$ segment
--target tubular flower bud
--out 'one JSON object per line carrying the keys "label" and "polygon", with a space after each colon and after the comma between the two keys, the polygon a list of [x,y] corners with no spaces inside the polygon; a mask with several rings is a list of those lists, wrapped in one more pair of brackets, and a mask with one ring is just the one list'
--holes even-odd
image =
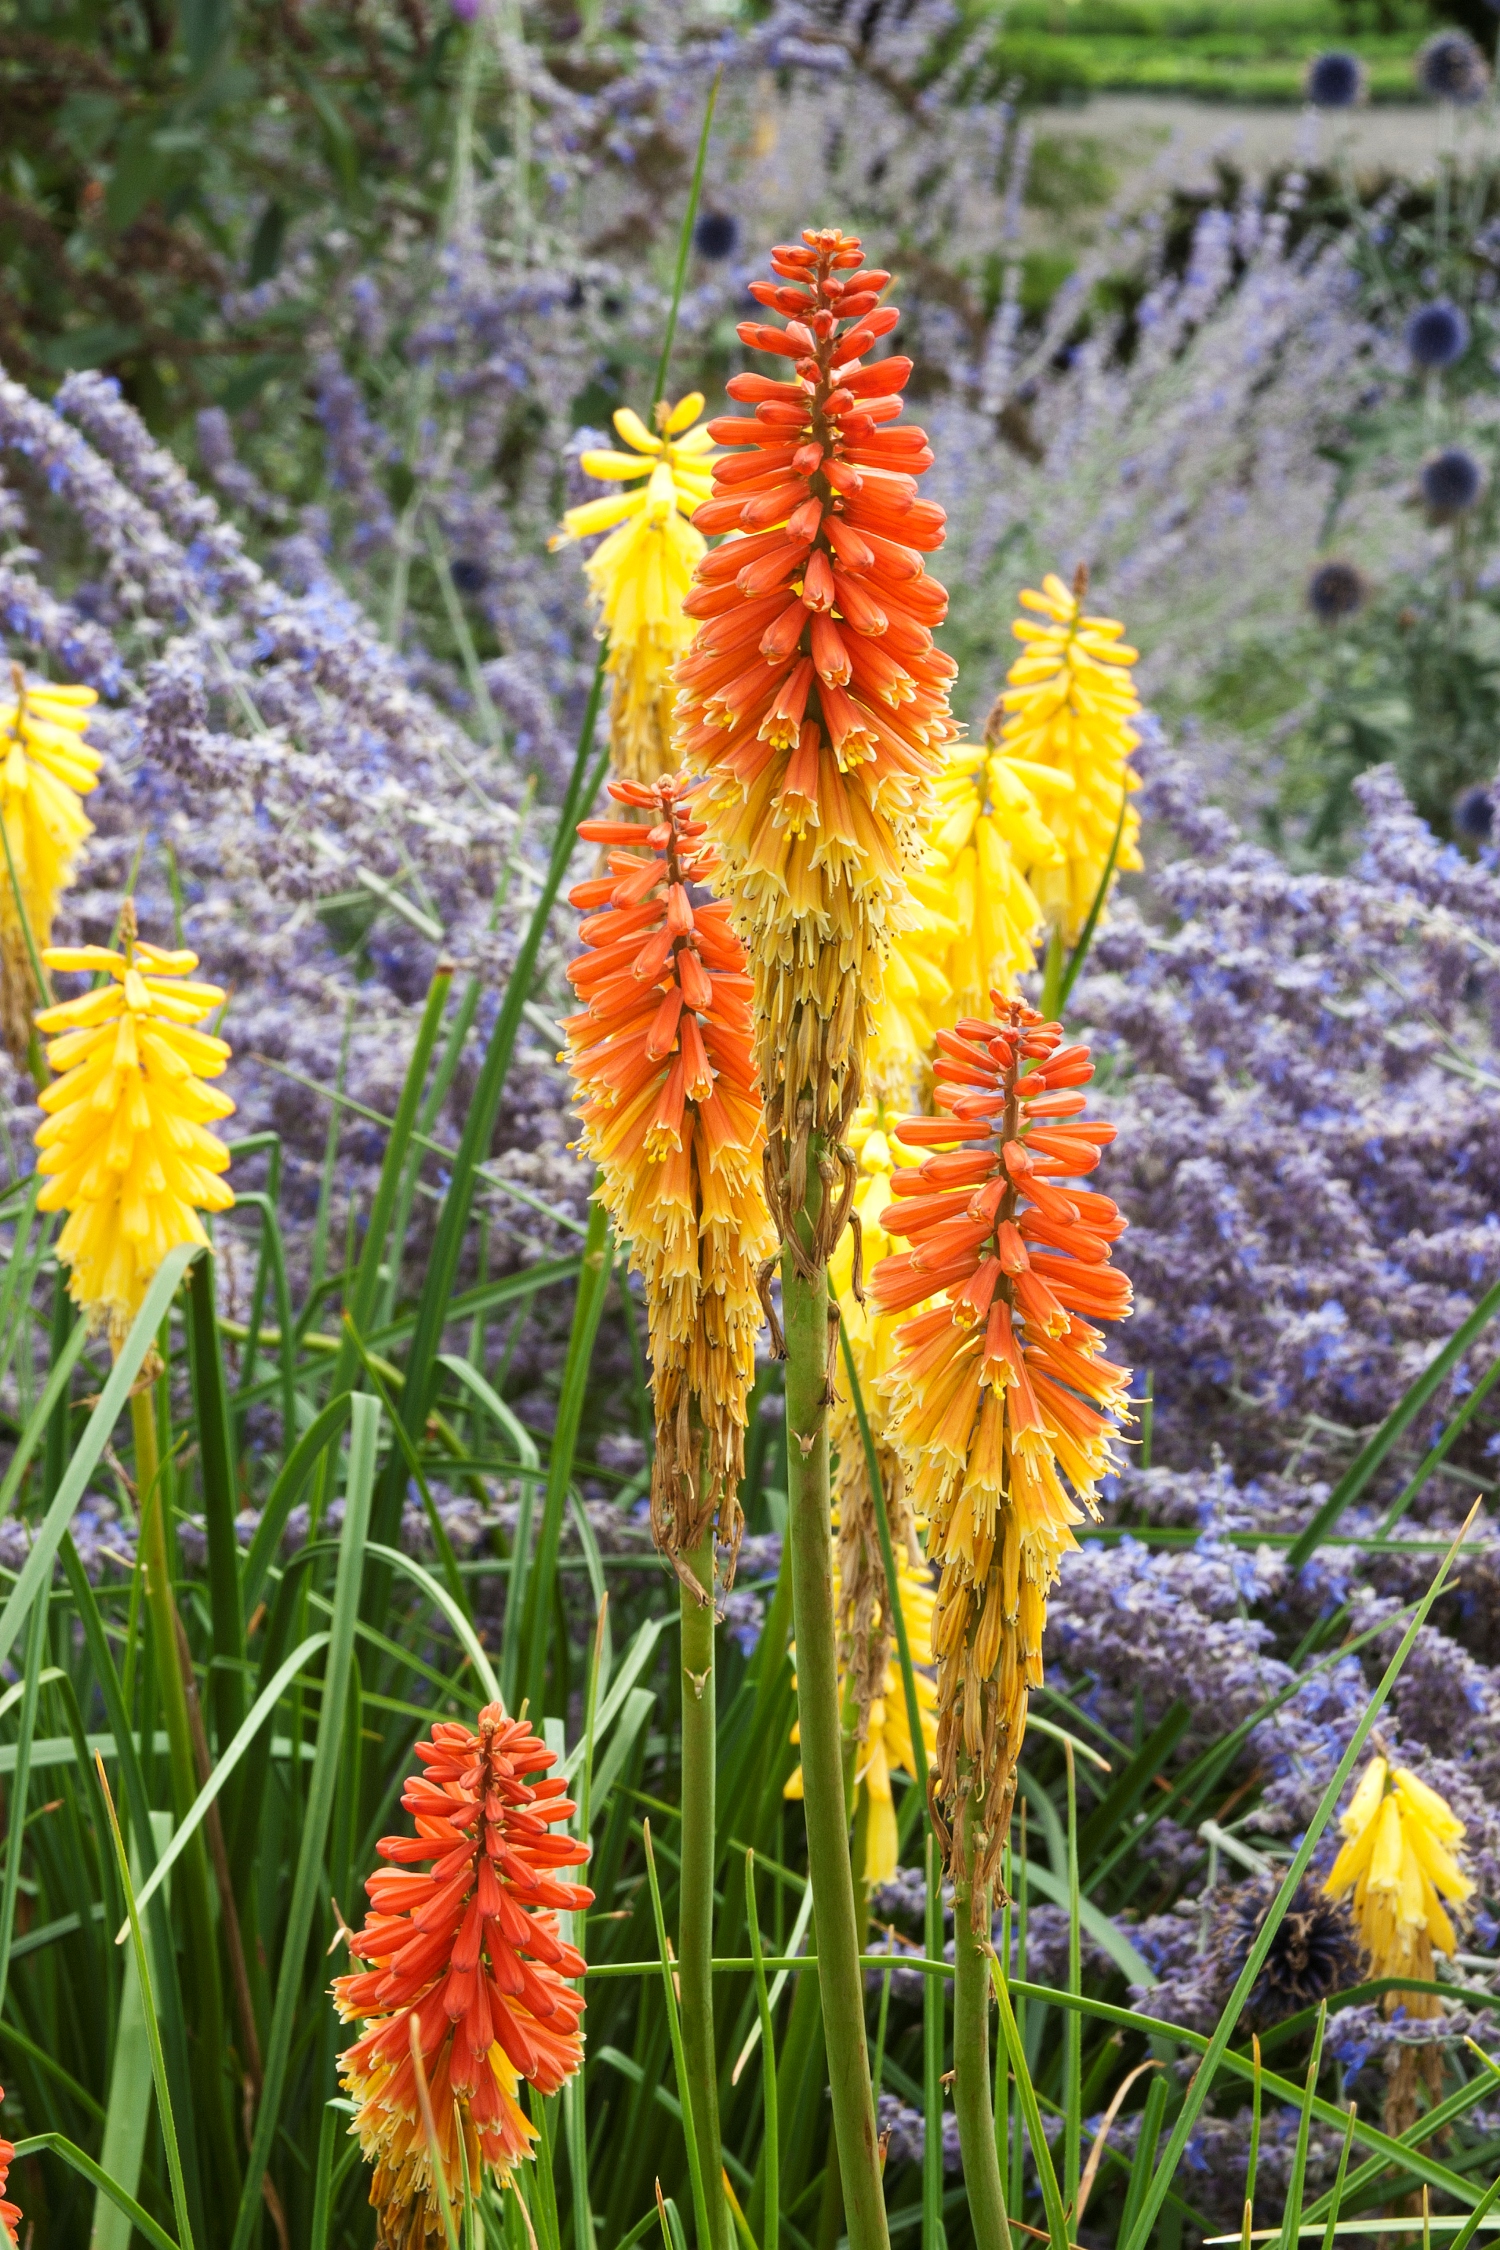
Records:
{"label": "tubular flower bud", "polygon": [[928,1554],[940,1567],[933,1644],[938,1666],[938,1773],[950,1813],[965,1795],[976,1805],[976,1896],[993,1880],[1009,1819],[1030,1688],[1040,1684],[1047,1593],[1103,1478],[1115,1465],[1116,1416],[1122,1414],[1129,1372],[1103,1358],[1096,1320],[1115,1321],[1130,1311],[1130,1282],[1109,1266],[1110,1248],[1126,1225],[1111,1200],[1074,1183],[1096,1165],[1115,1128],[1082,1117],[1092,1066],[1086,1048],[1062,1045],[1062,1028],[996,993],[997,1020],[964,1019],[938,1037],[934,1117],[908,1118],[897,1129],[898,1141],[929,1153],[918,1170],[896,1176],[883,1226],[912,1247],[879,1263],[870,1290],[878,1314],[893,1315],[941,1298],[902,1323],[885,1389],[892,1440],[903,1462],[913,1511],[928,1524]]}
{"label": "tubular flower bud", "polygon": [[95,787],[102,759],[82,738],[98,696],[88,687],[27,683],[20,665],[12,665],[13,700],[0,706],[0,818],[6,851],[0,854],[0,1032],[17,1060],[26,1054],[38,994],[26,934],[39,954],[49,945],[60,895],[72,883],[79,849],[92,830],[80,799]]}
{"label": "tubular flower bud", "polygon": [[[874,1691],[864,1709],[855,1766],[855,1879],[868,1889],[895,1876],[899,1862],[899,1841],[892,1776],[901,1767],[922,1787],[935,1740],[935,1692],[930,1673],[934,1603],[927,1572],[897,1549],[898,1592],[912,1657],[922,1735],[923,1765],[919,1774],[910,1734],[904,1689],[896,1659],[894,1636],[884,1613],[885,1582],[883,1572],[872,1625],[882,1654]],[[834,1610],[842,1618],[850,1608],[838,1568],[833,1577]],[[784,1796],[795,1801],[803,1797],[803,1776],[800,1764],[785,1785]],[[850,1681],[846,1642],[840,1650],[840,1700]],[[795,1744],[801,1736],[795,1723],[790,1737]]]}
{"label": "tubular flower bud", "polygon": [[[899,1460],[890,1444],[880,1386],[894,1356],[896,1323],[854,1293],[854,1251],[858,1241],[863,1261],[879,1260],[892,1246],[881,1225],[896,1167],[913,1167],[921,1160],[894,1140],[895,1114],[879,1101],[855,1113],[848,1140],[859,1171],[853,1206],[854,1226],[840,1239],[829,1265],[829,1285],[839,1307],[871,1433],[894,1549],[917,1572],[924,1566]],[[834,1454],[833,1501],[838,1523],[837,1576],[841,1665],[854,1694],[857,1739],[867,1740],[874,1703],[885,1694],[891,1651],[890,1625],[884,1617],[886,1582],[863,1439],[852,1399],[839,1382],[829,1412],[829,1443]]]}
{"label": "tubular flower bud", "polygon": [[[1458,1941],[1443,1901],[1460,1906],[1473,1895],[1474,1885],[1454,1854],[1466,1831],[1443,1797],[1406,1770],[1377,1755],[1366,1769],[1339,1823],[1345,1840],[1326,1881],[1326,1894],[1337,1901],[1352,1891],[1355,1922],[1375,1977],[1407,1975],[1430,1983],[1434,1976],[1434,1952],[1452,1956]],[[1411,2017],[1435,2017],[1442,2007],[1436,1994],[1412,1991],[1386,1995],[1387,2012],[1399,2005]]]}
{"label": "tubular flower bud", "polygon": [[682,606],[706,542],[689,518],[709,496],[712,456],[707,428],[694,425],[704,403],[702,393],[691,393],[672,407],[659,407],[660,433],[654,436],[628,407],[613,416],[616,433],[632,451],[590,450],[579,456],[584,472],[604,481],[633,487],[570,509],[549,545],[553,548],[602,532],[610,533],[588,558],[584,569],[610,646],[606,664],[613,678],[611,709],[612,762],[619,775],[650,783],[677,764],[671,745],[674,663],[691,641],[694,629]]}
{"label": "tubular flower bud", "polygon": [[[877,302],[890,277],[862,271],[859,241],[827,229],[771,254],[778,282],[754,284],[753,295],[790,318],[786,326],[747,320],[740,340],[781,363],[776,376],[736,375],[728,387],[754,414],[710,422],[710,436],[733,451],[716,463],[714,497],[694,518],[702,532],[741,532],[702,560],[687,607],[700,628],[678,670],[677,738],[685,759],[711,780],[707,814],[721,846],[756,978],[757,1051],[766,1098],[772,1214],[787,1237],[812,1136],[837,1140],[857,1101],[891,934],[903,925],[903,903],[942,750],[956,731],[947,706],[953,663],[931,644],[948,602],[922,559],[943,540],[943,510],[917,497],[917,477],[932,461],[923,433],[897,424],[909,360],[867,357],[899,316]],[[843,1220],[843,1199],[825,1195],[816,1253],[826,1258]]]}
{"label": "tubular flower bud", "polygon": [[1088,572],[1080,567],[1072,592],[1054,573],[1045,576],[1042,591],[1022,590],[1020,603],[1045,621],[1017,620],[1012,631],[1025,645],[989,718],[987,737],[998,729],[999,749],[1013,772],[1028,786],[1055,841],[1055,853],[1022,858],[1021,867],[1050,923],[1069,945],[1076,942],[1105,874],[1118,827],[1120,838],[1115,870],[1139,870],[1139,815],[1127,800],[1140,783],[1128,761],[1140,738],[1132,722],[1141,706],[1129,669],[1138,652],[1121,641],[1121,623],[1082,612]]}
{"label": "tubular flower bud", "polygon": [[138,942],[132,901],[126,900],[121,919],[123,952],[93,946],[49,949],[43,958],[48,968],[108,978],[82,996],[39,1012],[35,1022],[50,1037],[46,1059],[59,1076],[37,1097],[46,1117],[36,1133],[41,1210],[70,1213],[57,1242],[57,1256],[70,1270],[69,1293],[95,1327],[105,1327],[118,1349],[167,1251],[186,1242],[209,1247],[199,1212],[227,1210],[235,1199],[225,1179],[230,1152],[207,1125],[233,1114],[234,1103],[202,1081],[220,1076],[232,1053],[226,1042],[195,1028],[227,998],[220,987],[189,981],[199,957]]}
{"label": "tubular flower bud", "polygon": [[576,1810],[559,1778],[541,1778],[555,1757],[528,1728],[491,1703],[478,1716],[477,1731],[457,1722],[440,1722],[415,1750],[424,1770],[408,1779],[401,1801],[420,1833],[385,1837],[376,1849],[391,1866],[367,1879],[370,1913],[348,1950],[365,1967],[335,1979],[332,1991],[339,2018],[363,2023],[362,2035],[340,2058],[341,2083],[358,2106],[352,2127],[374,2172],[369,2200],[377,2210],[379,2250],[417,2250],[444,2231],[411,2052],[416,2027],[450,2205],[462,2208],[465,2172],[476,2195],[486,2168],[504,2185],[538,2136],[516,2098],[522,2078],[544,2095],[554,2094],[581,2067],[583,1998],[565,1982],[585,1973],[581,1955],[559,1936],[558,1913],[587,1909],[594,1895],[563,1873],[588,1859],[588,1845],[553,1831]]}
{"label": "tubular flower bud", "polygon": [[[17,2250],[18,2240],[17,2229],[23,2215],[19,2207],[4,2198],[9,2169],[15,2158],[14,2144],[0,2137],[0,2228],[11,2250]],[[4,2090],[0,2087],[0,2103],[4,2098]]]}
{"label": "tubular flower bud", "polygon": [[571,903],[587,912],[580,931],[586,949],[567,971],[583,1008],[565,1021],[566,1057],[581,1099],[582,1145],[600,1167],[602,1195],[645,1283],[657,1433],[651,1505],[657,1543],[675,1559],[698,1545],[717,1511],[720,1539],[737,1548],[744,1431],[760,1311],[756,1267],[773,1249],[761,1178],[763,1126],[752,1048],[751,983],[726,904],[701,895],[720,865],[678,779],[610,784],[610,794],[649,827],[615,819],[582,822],[579,836],[603,847],[608,871],[572,890]]}

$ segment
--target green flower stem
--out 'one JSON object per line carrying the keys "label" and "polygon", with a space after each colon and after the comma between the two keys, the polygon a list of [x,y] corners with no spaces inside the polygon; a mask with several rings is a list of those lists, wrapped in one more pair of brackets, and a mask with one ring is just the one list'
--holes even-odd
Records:
{"label": "green flower stem", "polygon": [[716,1756],[714,1545],[712,1526],[699,1546],[681,1559],[707,1599],[700,1601],[685,1583],[680,1583],[682,1741],[679,1966],[682,2032],[712,2250],[734,2250],[730,2219],[723,2183],[712,1984],[713,1909],[716,1844],[715,1778]]}
{"label": "green flower stem", "polygon": [[966,1797],[960,1810],[955,1839],[954,1870],[955,1977],[954,1988],[954,2105],[958,2124],[964,2179],[976,2250],[1011,2250],[1012,2243],[1000,2171],[990,2082],[989,2019],[991,1995],[988,1938],[991,1901],[986,1893],[980,1901],[980,1930],[974,1929],[974,1851],[971,1839],[974,1800]]}
{"label": "green flower stem", "polygon": [[[789,1253],[783,1263],[783,1302],[787,1357],[788,1510],[805,1822],[818,1942],[819,1977],[833,2112],[850,2250],[887,2250],[888,2239],[869,2064],[853,1875],[849,1851],[833,1601],[827,1416],[829,1299],[826,1269],[800,1279]],[[820,1192],[813,1176],[810,1200]]]}

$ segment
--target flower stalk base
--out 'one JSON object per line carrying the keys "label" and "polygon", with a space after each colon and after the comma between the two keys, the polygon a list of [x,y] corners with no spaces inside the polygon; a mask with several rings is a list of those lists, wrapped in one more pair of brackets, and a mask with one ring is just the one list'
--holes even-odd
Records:
{"label": "flower stalk base", "polygon": [[[812,1884],[826,2050],[849,2250],[887,2250],[888,2240],[867,2044],[855,1892],[849,1849],[833,1591],[828,1441],[830,1304],[826,1268],[819,1264],[805,1275],[789,1247],[783,1263],[789,1497],[788,1520],[797,1660],[798,1708],[810,1879]],[[810,1238],[816,1239],[816,1207],[802,1214]],[[819,1187],[812,1183],[808,1203],[814,1206]]]}
{"label": "flower stalk base", "polygon": [[991,2088],[989,2045],[990,1982],[989,1957],[990,1892],[987,1885],[976,1883],[976,1864],[983,1846],[970,1835],[973,1799],[964,1799],[954,1840],[955,1981],[954,1986],[954,2104],[958,2125],[964,2182],[977,2250],[1011,2250],[1012,2245],[999,2166]]}

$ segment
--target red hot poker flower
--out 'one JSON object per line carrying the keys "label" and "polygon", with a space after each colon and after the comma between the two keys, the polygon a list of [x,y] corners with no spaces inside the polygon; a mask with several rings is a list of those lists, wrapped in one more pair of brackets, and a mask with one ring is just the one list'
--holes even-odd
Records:
{"label": "red hot poker flower", "polygon": [[1115,1416],[1122,1411],[1129,1373],[1101,1356],[1103,1337],[1093,1322],[1122,1319],[1131,1309],[1130,1281],[1108,1264],[1112,1245],[1126,1226],[1111,1198],[1074,1184],[1097,1165],[1116,1128],[1082,1117],[1093,1067],[1087,1047],[1063,1044],[1062,1027],[995,993],[998,1021],[967,1018],[937,1036],[934,1116],[904,1120],[896,1138],[932,1152],[918,1168],[895,1174],[883,1228],[913,1246],[880,1262],[871,1280],[873,1303],[886,1315],[926,1305],[898,1330],[896,1363],[883,1384],[914,1510],[929,1523],[929,1554],[942,1565],[932,1639],[939,1666],[938,1765],[949,1809],[971,1793],[979,1809],[983,1886],[988,1887],[1004,1839],[1031,1686],[1039,1686],[1047,1593],[1082,1515],[1072,1496],[1094,1513],[1098,1484],[1114,1464]]}
{"label": "red hot poker flower", "polygon": [[782,363],[776,375],[736,375],[727,388],[754,413],[709,424],[715,443],[734,449],[715,462],[715,495],[693,517],[702,532],[739,532],[701,560],[685,610],[700,623],[692,649],[678,664],[677,734],[685,759],[711,778],[710,819],[722,845],[757,977],[758,1052],[777,1182],[773,1200],[784,1205],[785,1135],[838,1134],[857,1098],[862,1057],[879,999],[889,933],[902,925],[906,882],[943,747],[956,732],[947,705],[955,664],[932,644],[948,600],[922,560],[943,541],[944,511],[917,496],[917,477],[933,460],[921,430],[897,426],[910,360],[867,357],[900,316],[878,301],[891,276],[864,267],[860,242],[829,228],[772,251],[773,281],[752,284],[752,294],[787,323],[742,322],[741,341]]}
{"label": "red hot poker flower", "polygon": [[442,1721],[415,1750],[425,1770],[408,1780],[402,1799],[418,1833],[383,1838],[378,1853],[393,1866],[367,1879],[371,1911],[349,1952],[368,1967],[337,1978],[332,1989],[340,2018],[364,2022],[363,2034],[341,2058],[342,2084],[359,2105],[353,2128],[374,2171],[370,2200],[377,2210],[379,2250],[417,2250],[443,2231],[411,2053],[411,2023],[416,2022],[451,2204],[462,2202],[464,2165],[476,2190],[485,2165],[504,2183],[537,2136],[516,2098],[523,2077],[543,2095],[554,2093],[581,2065],[583,1999],[563,1980],[583,1975],[584,1960],[558,1933],[557,1913],[588,1908],[594,1895],[561,1874],[588,1859],[588,1846],[553,1830],[575,1812],[561,1779],[543,1778],[555,1757],[527,1727],[492,1704],[480,1712],[477,1729]]}
{"label": "red hot poker flower", "polygon": [[[0,2228],[12,2250],[17,2250],[17,2229],[23,2213],[14,2203],[4,2199],[9,2169],[15,2158],[15,2147],[8,2140],[0,2139]],[[0,2087],[0,2103],[4,2098],[4,2090]]]}
{"label": "red hot poker flower", "polygon": [[680,777],[651,783],[613,782],[610,795],[653,823],[585,820],[579,836],[606,847],[607,872],[574,888],[570,902],[587,912],[579,930],[586,949],[567,971],[584,1009],[564,1023],[568,1060],[582,1099],[583,1145],[600,1167],[603,1197],[645,1282],[657,1434],[652,1485],[653,1527],[662,1550],[675,1559],[696,1548],[717,1511],[719,1538],[737,1547],[744,1430],[760,1310],[755,1269],[773,1248],[762,1183],[763,1120],[752,1052],[751,982],[726,903],[702,895],[721,865]]}

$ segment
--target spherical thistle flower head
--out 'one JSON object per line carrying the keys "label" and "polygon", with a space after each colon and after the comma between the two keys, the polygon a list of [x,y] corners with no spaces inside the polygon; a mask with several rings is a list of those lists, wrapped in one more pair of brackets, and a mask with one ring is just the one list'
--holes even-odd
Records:
{"label": "spherical thistle flower head", "polygon": [[565,1021],[566,1057],[580,1096],[583,1147],[600,1167],[602,1196],[645,1284],[657,1436],[652,1481],[653,1526],[660,1546],[675,1560],[696,1547],[717,1512],[720,1540],[736,1549],[740,1525],[737,1495],[760,1309],[756,1268],[774,1249],[762,1184],[763,1121],[752,1050],[751,979],[725,903],[703,895],[720,867],[683,782],[675,778],[654,783],[612,782],[609,794],[638,818],[585,820],[579,836],[604,848],[608,869],[571,891],[585,950],[566,971],[583,1008]]}
{"label": "spherical thistle flower head", "polygon": [[1485,489],[1486,479],[1482,466],[1468,450],[1460,446],[1450,446],[1431,455],[1422,465],[1418,478],[1419,495],[1431,523],[1437,526],[1455,521],[1471,511],[1478,503]]}
{"label": "spherical thistle flower head", "polygon": [[487,2170],[502,2187],[538,2137],[516,2098],[522,2078],[544,2096],[556,2093],[581,2067],[583,1998],[564,1980],[583,1976],[584,1960],[559,1934],[558,1913],[586,1910],[594,1894],[563,1874],[588,1860],[588,1845],[555,1831],[576,1810],[560,1778],[545,1778],[556,1758],[526,1725],[493,1704],[480,1711],[476,1727],[441,1721],[415,1750],[424,1770],[407,1780],[401,1803],[417,1822],[418,1834],[386,1836],[376,1849],[391,1866],[366,1882],[371,1912],[348,1950],[365,1967],[335,1979],[331,1990],[340,2019],[362,2023],[362,2034],[340,2058],[341,2083],[358,2107],[351,2127],[374,2174],[370,2192],[381,2250],[417,2250],[445,2234],[413,2059],[413,2024],[428,2087],[449,2203],[462,2209],[465,2174],[475,2195]]}
{"label": "spherical thistle flower head", "polygon": [[1490,71],[1480,47],[1467,32],[1451,28],[1434,33],[1419,50],[1413,67],[1419,88],[1432,98],[1462,107],[1473,106],[1483,99],[1489,87]]}
{"label": "spherical thistle flower head", "polygon": [[630,408],[620,408],[613,416],[616,433],[632,451],[590,450],[580,456],[581,469],[599,480],[635,487],[570,509],[549,545],[553,548],[602,532],[610,533],[586,560],[585,573],[599,607],[600,629],[609,639],[608,667],[612,675],[611,726],[613,764],[624,777],[650,782],[677,763],[670,746],[673,702],[672,666],[693,635],[682,605],[707,542],[688,520],[709,494],[712,458],[707,430],[696,422],[705,400],[694,392],[660,413],[661,431],[654,436]]}
{"label": "spherical thistle flower head", "polygon": [[[1375,1977],[1408,1975],[1431,1982],[1435,1952],[1452,1956],[1458,1941],[1443,1902],[1461,1907],[1473,1894],[1474,1886],[1451,1849],[1464,1839],[1465,1829],[1442,1797],[1406,1769],[1377,1755],[1366,1769],[1340,1821],[1344,1843],[1326,1880],[1326,1894],[1335,1901],[1351,1894],[1354,1921]],[[1387,2010],[1402,2004],[1409,2016],[1435,2017],[1441,2010],[1437,1995],[1411,1992],[1387,1996]]]}
{"label": "spherical thistle flower head", "polygon": [[992,1882],[1007,1829],[1031,1686],[1039,1686],[1047,1593],[1115,1455],[1116,1421],[1124,1415],[1129,1372],[1103,1358],[1098,1320],[1117,1321],[1131,1309],[1130,1283],[1107,1262],[1125,1223],[1110,1198],[1077,1185],[1115,1136],[1113,1126],[1084,1118],[1090,1054],[1022,1003],[996,997],[995,1020],[965,1018],[938,1039],[933,1116],[903,1120],[897,1140],[930,1153],[918,1169],[895,1176],[884,1227],[913,1246],[876,1266],[870,1296],[883,1315],[919,1310],[900,1327],[895,1363],[883,1387],[914,1513],[928,1524],[928,1554],[940,1567],[933,1645],[938,1667],[938,1777],[950,1813],[968,1796],[977,1814],[976,1892]]}
{"label": "spherical thistle flower head", "polygon": [[[901,1768],[921,1787],[936,1743],[936,1694],[931,1676],[934,1599],[928,1570],[897,1548],[897,1589],[912,1658],[924,1757],[920,1774],[914,1756],[903,1684],[894,1654],[896,1641],[883,1612],[886,1606],[884,1573],[868,1632],[881,1651],[876,1691],[865,1704],[855,1761],[854,1875],[867,1889],[894,1877],[899,1864],[899,1838],[892,1775]],[[839,1672],[841,1704],[859,1659],[851,1654],[848,1630],[841,1634]],[[838,1568],[834,1568],[833,1589],[835,1615],[847,1620],[851,1606]],[[785,1785],[784,1797],[796,1801],[803,1797],[803,1775],[800,1763]],[[794,1722],[790,1740],[799,1742],[800,1730]]]}
{"label": "spherical thistle flower head", "polygon": [[995,746],[961,743],[951,746],[935,789],[935,810],[930,835],[932,850],[943,870],[940,887],[956,930],[945,964],[953,1008],[943,1027],[984,1008],[993,990],[1012,997],[1019,978],[1036,967],[1035,941],[1043,923],[1043,910],[1021,867],[1039,872],[1065,870],[1064,853],[1027,781],[1025,763],[1007,759]]}
{"label": "spherical thistle flower head", "polygon": [[1367,581],[1355,565],[1340,559],[1332,558],[1317,565],[1308,578],[1306,590],[1307,605],[1313,616],[1324,625],[1338,624],[1354,616],[1363,608],[1368,597]]}
{"label": "spherical thistle flower head", "polygon": [[1416,309],[1407,320],[1404,331],[1405,347],[1415,367],[1425,371],[1447,370],[1461,359],[1470,342],[1470,324],[1462,309],[1445,300],[1439,300]]}
{"label": "spherical thistle flower head", "polygon": [[183,1243],[209,1244],[198,1212],[230,1209],[229,1150],[207,1126],[234,1113],[233,1101],[202,1081],[220,1076],[232,1053],[226,1042],[197,1028],[227,997],[220,987],[189,981],[199,958],[189,951],[165,951],[137,939],[133,903],[127,899],[121,913],[121,952],[95,946],[49,949],[43,958],[49,969],[104,979],[82,996],[38,1012],[36,1024],[49,1038],[47,1061],[59,1075],[37,1097],[45,1118],[37,1133],[40,1210],[69,1213],[57,1243],[57,1258],[70,1269],[69,1293],[95,1327],[107,1328],[112,1346],[118,1349],[167,1251]]}
{"label": "spherical thistle flower head", "polygon": [[[15,2158],[14,2144],[0,2137],[0,2229],[11,2250],[19,2250],[17,2229],[23,2215],[19,2207],[5,2198],[9,2169]],[[0,2103],[4,2098],[4,2089],[0,2087]]]}
{"label": "spherical thistle flower head", "polygon": [[[1305,1876],[1274,1934],[1268,1955],[1246,2003],[1247,2020],[1265,2028],[1357,1984],[1362,1974],[1362,1956],[1347,1904],[1331,1898]],[[1210,1942],[1225,1995],[1238,1979],[1279,1888],[1279,1879],[1268,1874],[1237,1884],[1217,1914]]]}
{"label": "spherical thistle flower head", "polygon": [[1493,835],[1495,810],[1493,790],[1489,784],[1477,784],[1464,789],[1456,799],[1453,810],[1453,825],[1459,833],[1479,843],[1489,842]]}
{"label": "spherical thistle flower head", "polygon": [[1334,49],[1319,53],[1309,62],[1304,79],[1304,95],[1309,104],[1318,109],[1341,110],[1356,106],[1365,98],[1366,78],[1363,64],[1357,56],[1347,51]]}
{"label": "spherical thistle flower head", "polygon": [[95,787],[102,759],[83,739],[97,695],[92,688],[27,682],[20,665],[11,665],[12,696],[0,705],[0,814],[5,850],[0,856],[0,1033],[18,1060],[26,1055],[37,992],[31,953],[48,947],[60,895],[73,881],[79,850],[92,829],[80,799]]}
{"label": "spherical thistle flower head", "polygon": [[1138,652],[1121,641],[1121,623],[1082,611],[1088,574],[1080,568],[1071,591],[1055,573],[1046,575],[1041,592],[1025,588],[1019,600],[1036,617],[1017,620],[1012,629],[1025,648],[1011,669],[990,724],[1000,715],[999,748],[1030,789],[1063,857],[1061,863],[1039,860],[1022,868],[1051,926],[1073,945],[1088,917],[1119,833],[1114,872],[1139,869],[1139,816],[1127,800],[1139,783],[1128,761],[1140,739],[1132,722],[1141,707],[1129,670]]}
{"label": "spherical thistle flower head", "polygon": [[[836,1140],[856,1105],[891,935],[900,925],[933,777],[954,728],[947,701],[954,665],[931,641],[948,601],[922,560],[943,541],[944,511],[917,497],[917,478],[932,462],[923,432],[897,426],[910,360],[868,357],[900,316],[879,301],[890,275],[863,268],[860,243],[830,228],[772,252],[775,280],[751,284],[753,297],[787,325],[745,320],[737,333],[749,349],[791,364],[784,375],[739,374],[727,388],[755,414],[709,424],[714,443],[738,449],[715,464],[715,496],[694,518],[703,533],[740,532],[701,562],[687,607],[700,629],[678,671],[678,738],[685,760],[709,778],[708,815],[718,838],[756,979],[758,1055],[767,1108],[772,1209],[784,1238],[791,1233],[788,1181],[800,1178],[812,1136]],[[842,1221],[842,1198],[825,1197],[816,1252],[826,1257]]]}
{"label": "spherical thistle flower head", "polygon": [[718,262],[731,257],[738,245],[740,232],[739,221],[730,213],[706,209],[697,218],[693,233],[694,249],[707,261]]}

